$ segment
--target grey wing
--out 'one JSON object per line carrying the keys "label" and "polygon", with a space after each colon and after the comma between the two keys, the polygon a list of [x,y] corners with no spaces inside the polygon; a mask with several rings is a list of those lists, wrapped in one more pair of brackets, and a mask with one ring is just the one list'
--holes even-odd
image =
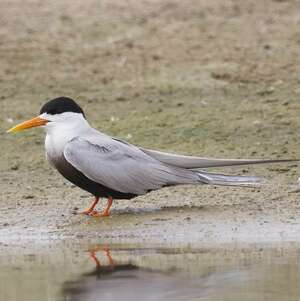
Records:
{"label": "grey wing", "polygon": [[194,183],[199,182],[199,178],[195,173],[191,171],[168,166],[147,155],[138,148],[132,145],[123,143],[114,139],[93,136],[91,137],[78,137],[70,141],[66,146],[64,150],[64,156],[68,162],[90,179],[114,190],[126,193],[139,194],[144,194],[148,191],[158,189],[164,186],[177,184]]}

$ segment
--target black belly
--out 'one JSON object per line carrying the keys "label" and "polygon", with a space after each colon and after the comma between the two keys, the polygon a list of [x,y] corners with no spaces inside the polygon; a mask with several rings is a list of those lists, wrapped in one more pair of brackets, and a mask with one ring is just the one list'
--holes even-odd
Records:
{"label": "black belly", "polygon": [[114,199],[129,199],[133,198],[137,196],[136,194],[126,193],[121,192],[111,189],[91,180],[78,170],[69,163],[68,163],[64,157],[52,160],[52,158],[50,158],[52,162],[61,175],[62,175],[68,180],[75,185],[89,192],[95,196],[100,197],[104,197],[106,198],[111,197]]}

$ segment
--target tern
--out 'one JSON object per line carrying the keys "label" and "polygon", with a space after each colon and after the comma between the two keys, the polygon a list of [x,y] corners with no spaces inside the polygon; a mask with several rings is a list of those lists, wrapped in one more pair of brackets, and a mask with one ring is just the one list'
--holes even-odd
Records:
{"label": "tern", "polygon": [[[66,97],[60,97],[51,100],[42,106],[39,116],[14,126],[7,132],[16,132],[33,127],[42,126],[46,129],[45,147],[47,160],[56,168],[61,175],[75,185],[92,194],[95,198],[91,206],[80,213],[92,216],[109,216],[113,199],[130,199],[167,186],[186,184],[205,184],[237,186],[247,186],[260,183],[263,178],[254,176],[240,176],[211,173],[202,170],[203,168],[253,164],[298,161],[294,159],[271,160],[225,159],[206,158],[173,154],[138,147],[127,142],[110,136],[95,129],[90,126],[82,109],[73,99]],[[95,208],[100,198],[107,198],[107,205],[103,212],[98,212]]]}

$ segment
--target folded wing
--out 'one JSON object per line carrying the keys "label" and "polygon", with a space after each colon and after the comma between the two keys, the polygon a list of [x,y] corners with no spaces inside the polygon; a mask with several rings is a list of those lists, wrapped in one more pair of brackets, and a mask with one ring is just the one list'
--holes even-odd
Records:
{"label": "folded wing", "polygon": [[146,154],[136,147],[110,138],[104,138],[101,136],[89,136],[87,137],[79,137],[75,138],[68,143],[64,150],[64,156],[68,162],[90,179],[114,190],[126,193],[140,194],[144,194],[149,191],[158,189],[164,186],[192,183],[199,183],[199,176],[195,172],[166,165]]}

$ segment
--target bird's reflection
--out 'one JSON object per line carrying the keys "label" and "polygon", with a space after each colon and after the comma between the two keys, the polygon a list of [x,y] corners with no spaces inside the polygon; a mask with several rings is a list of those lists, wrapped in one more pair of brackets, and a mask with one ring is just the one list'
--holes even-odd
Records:
{"label": "bird's reflection", "polygon": [[[216,290],[220,290],[229,284],[242,281],[248,278],[246,274],[240,272],[224,272],[200,273],[192,277],[187,277],[183,275],[177,270],[173,268],[169,270],[164,269],[160,270],[141,267],[128,261],[121,263],[113,259],[111,252],[108,248],[101,248],[97,247],[89,251],[89,256],[95,262],[95,267],[92,271],[82,274],[77,280],[65,282],[62,290],[63,300],[72,301],[119,301],[117,300],[128,301],[140,300],[147,301],[158,301],[162,300],[167,301],[196,300],[205,296],[209,295]],[[105,263],[104,265],[97,255],[102,252],[106,255]]]}
{"label": "bird's reflection", "polygon": [[[139,267],[129,262],[121,263],[115,261],[112,257],[110,249],[107,247],[101,247],[97,246],[92,248],[88,251],[89,256],[94,263],[96,267],[91,271],[87,273],[83,273],[80,278],[74,281],[70,281],[65,283],[63,287],[63,292],[64,300],[94,300],[100,293],[103,294],[103,292],[99,292],[101,287],[103,291],[102,282],[106,282],[110,279],[129,279],[136,278],[136,271],[139,270]],[[106,258],[106,264],[102,264],[96,253],[103,252]],[[105,288],[111,287],[112,283],[109,283]]]}
{"label": "bird's reflection", "polygon": [[97,278],[101,278],[117,272],[124,271],[130,271],[139,269],[138,266],[134,265],[130,263],[117,263],[117,262],[113,260],[110,249],[108,247],[104,247],[102,250],[103,251],[107,259],[108,263],[109,264],[103,265],[102,265],[97,255],[97,252],[101,250],[98,246],[88,251],[90,257],[95,263],[95,269],[92,271],[88,273],[83,274],[83,276],[87,277],[96,276]]}

